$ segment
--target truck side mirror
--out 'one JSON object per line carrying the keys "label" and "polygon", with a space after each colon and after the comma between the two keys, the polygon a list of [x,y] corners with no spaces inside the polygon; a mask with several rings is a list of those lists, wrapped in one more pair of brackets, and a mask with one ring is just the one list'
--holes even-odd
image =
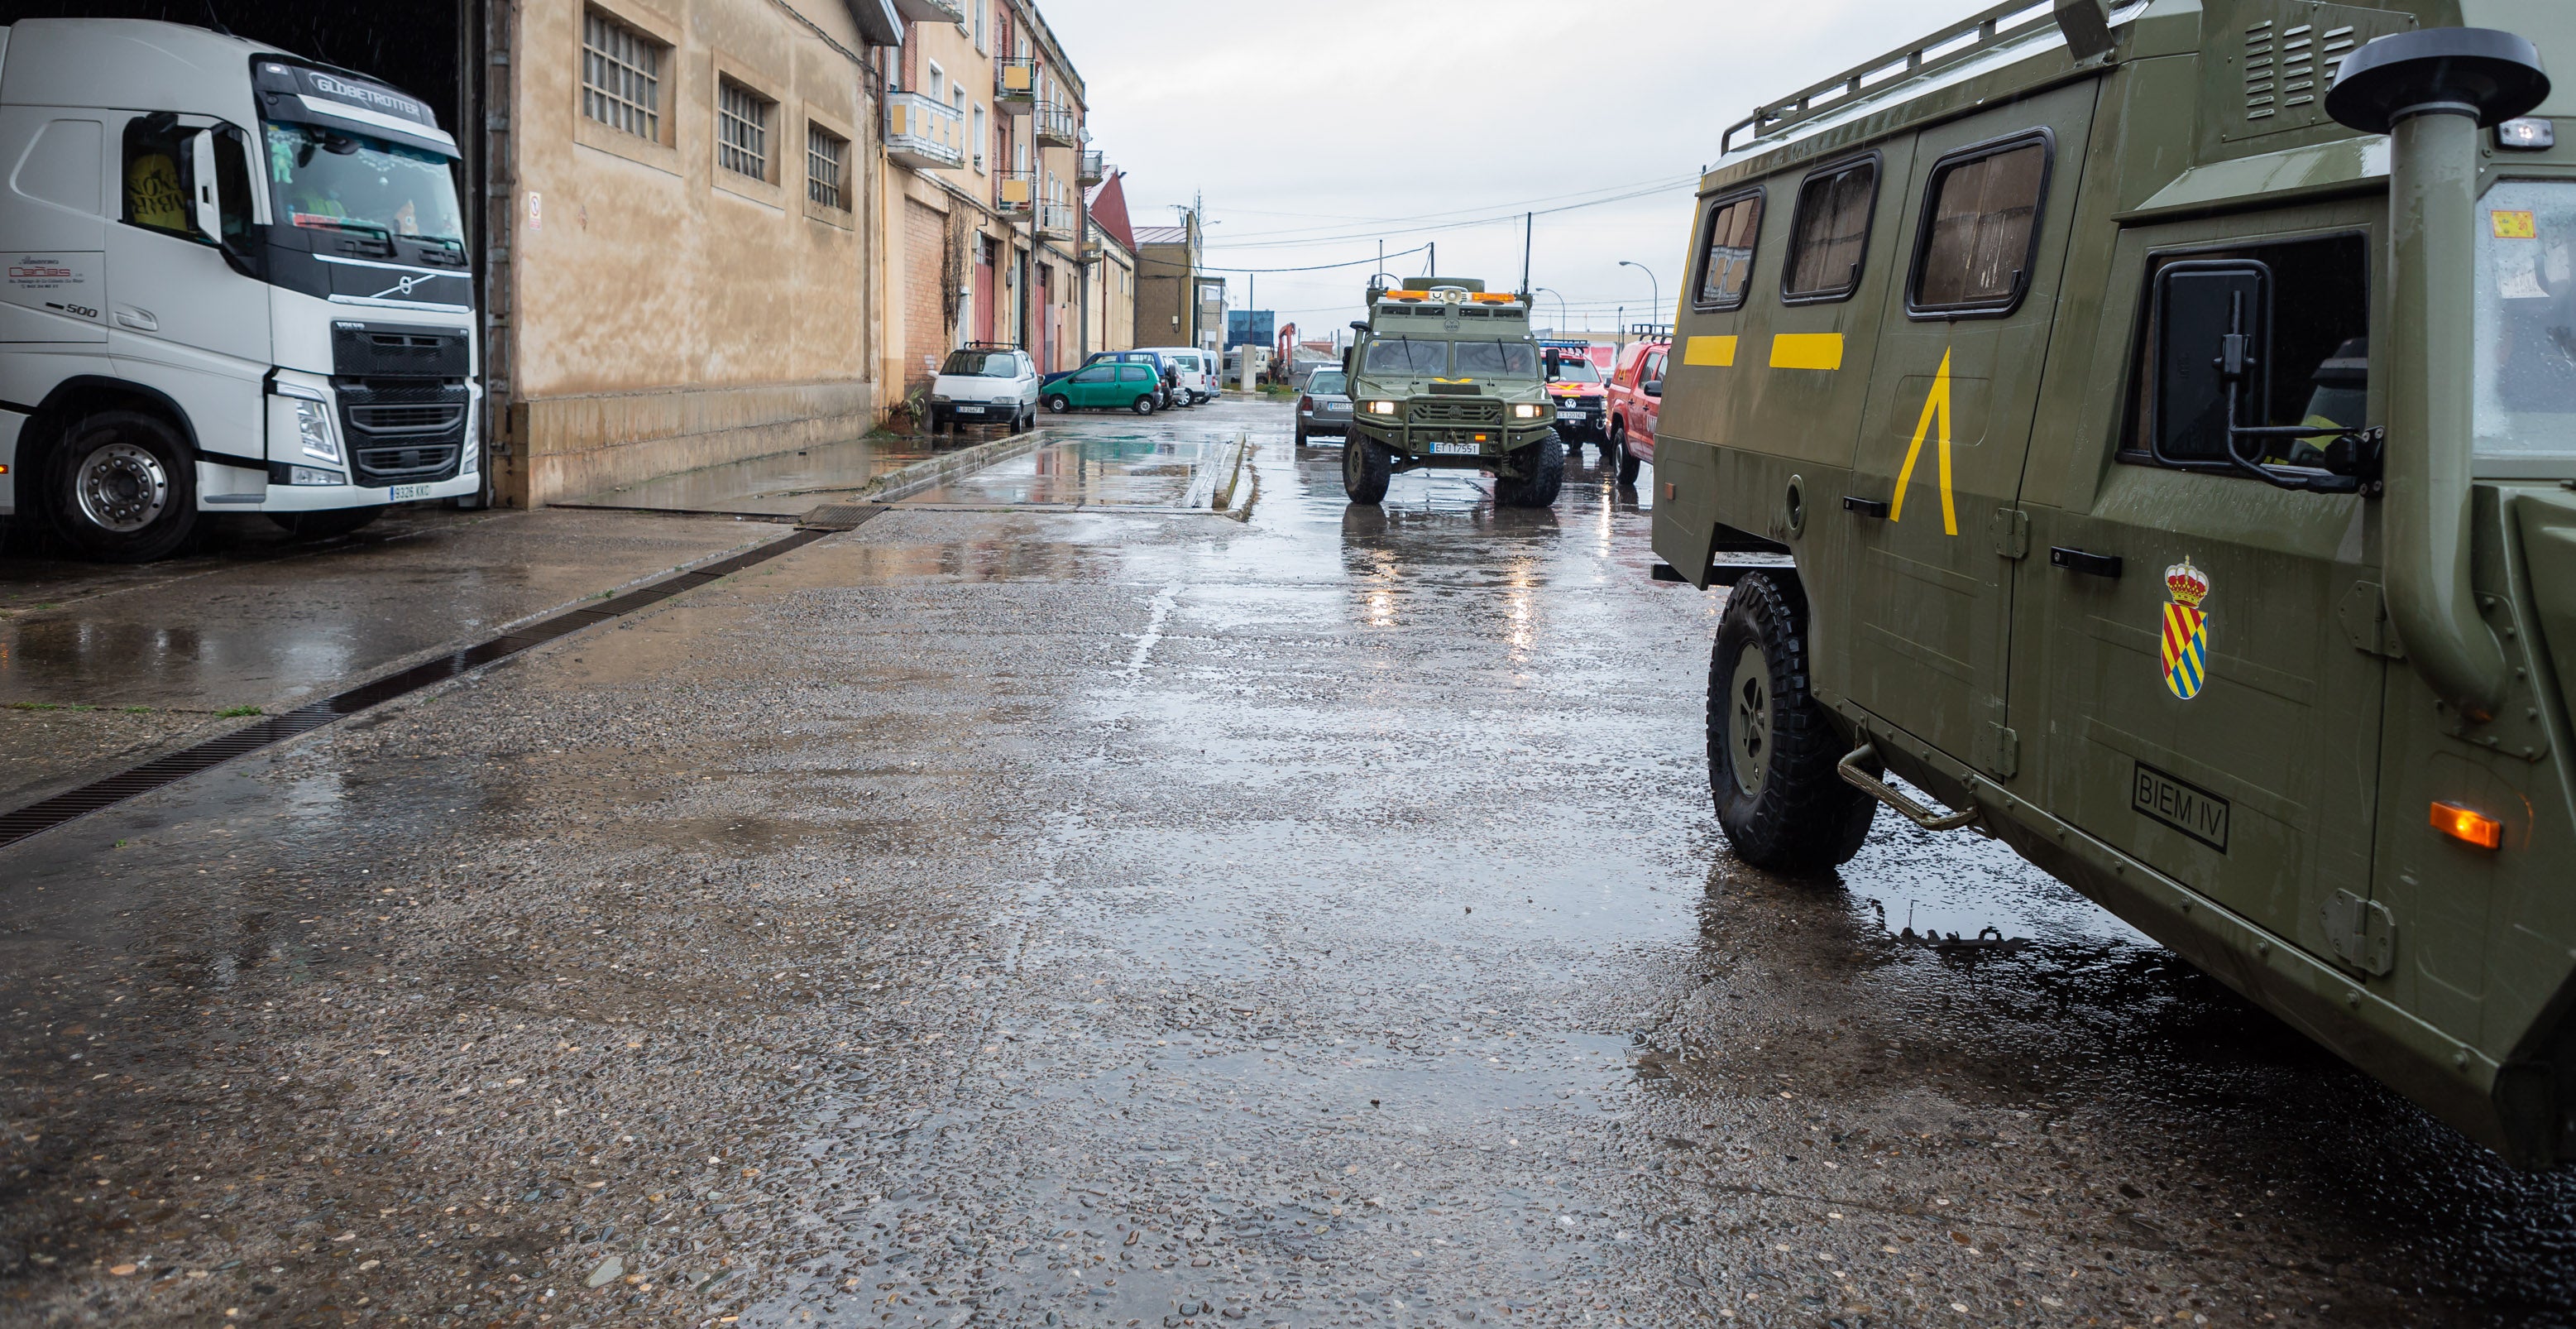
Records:
{"label": "truck side mirror", "polygon": [[1663,382],[1660,378],[1645,382],[1639,390],[1646,396],[1659,399],[1662,394]]}
{"label": "truck side mirror", "polygon": [[[2175,262],[2158,273],[2153,298],[2155,373],[2152,407],[2154,450],[2160,461],[2228,464],[2231,424],[2267,418],[2271,322],[2271,273],[2266,265],[2251,260]],[[2231,390],[2237,398],[2231,419]]]}
{"label": "truck side mirror", "polygon": [[189,183],[191,212],[196,229],[202,238],[220,248],[224,247],[221,205],[218,190],[217,134],[210,128],[197,131],[189,139],[193,167]]}

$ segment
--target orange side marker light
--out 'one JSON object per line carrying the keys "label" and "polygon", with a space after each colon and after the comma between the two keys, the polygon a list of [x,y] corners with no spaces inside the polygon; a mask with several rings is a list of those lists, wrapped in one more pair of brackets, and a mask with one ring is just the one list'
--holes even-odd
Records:
{"label": "orange side marker light", "polygon": [[2502,826],[2500,821],[2459,805],[2437,801],[2431,804],[2430,819],[2432,826],[2445,835],[2474,846],[2490,850],[2501,848]]}

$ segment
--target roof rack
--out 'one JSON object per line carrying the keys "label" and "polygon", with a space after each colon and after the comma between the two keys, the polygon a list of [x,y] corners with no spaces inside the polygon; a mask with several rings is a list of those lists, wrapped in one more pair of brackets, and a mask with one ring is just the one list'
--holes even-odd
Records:
{"label": "roof rack", "polygon": [[1014,351],[1021,348],[1014,342],[992,341],[975,341],[971,340],[962,344],[959,349],[995,351]]}
{"label": "roof rack", "polygon": [[[1721,156],[1733,150],[1734,136],[1750,129],[1749,142],[1839,109],[1867,93],[1875,93],[1935,73],[2035,31],[2056,25],[2055,0],[2007,0],[1922,39],[1803,89],[1790,96],[1758,107],[1749,117],[1729,127],[1721,138]],[[2114,0],[2112,8],[2127,8],[2127,0]]]}

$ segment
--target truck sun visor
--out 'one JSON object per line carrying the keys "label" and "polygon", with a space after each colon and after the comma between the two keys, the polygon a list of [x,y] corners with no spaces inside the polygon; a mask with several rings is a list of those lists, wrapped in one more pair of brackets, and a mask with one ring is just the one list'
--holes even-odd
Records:
{"label": "truck sun visor", "polygon": [[263,114],[274,119],[327,125],[431,150],[452,158],[461,156],[452,137],[438,127],[436,115],[426,103],[405,93],[365,79],[290,63],[269,56],[254,60],[254,75]]}

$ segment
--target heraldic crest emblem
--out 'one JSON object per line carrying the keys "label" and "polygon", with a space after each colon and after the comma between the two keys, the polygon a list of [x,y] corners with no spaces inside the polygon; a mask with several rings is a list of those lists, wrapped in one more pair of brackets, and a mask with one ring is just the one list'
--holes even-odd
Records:
{"label": "heraldic crest emblem", "polygon": [[2207,621],[2201,605],[2212,589],[2210,581],[2187,557],[2180,563],[2167,568],[2163,577],[2172,599],[2162,607],[2161,662],[2165,684],[2177,698],[2188,701],[2198,696],[2205,685],[2208,665]]}

